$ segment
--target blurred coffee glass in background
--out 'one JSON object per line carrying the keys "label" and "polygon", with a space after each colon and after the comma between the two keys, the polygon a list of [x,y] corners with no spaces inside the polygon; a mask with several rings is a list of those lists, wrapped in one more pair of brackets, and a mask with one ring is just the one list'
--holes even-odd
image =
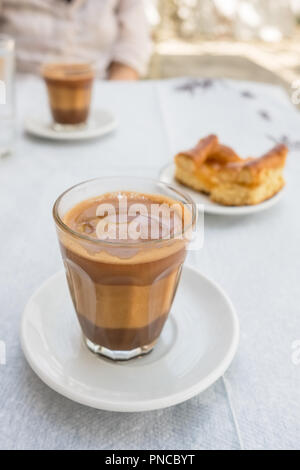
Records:
{"label": "blurred coffee glass in background", "polygon": [[15,112],[14,107],[14,71],[15,67],[14,46],[14,40],[10,37],[6,35],[0,35],[0,157],[9,154],[13,149],[15,123],[14,122],[14,116]]}

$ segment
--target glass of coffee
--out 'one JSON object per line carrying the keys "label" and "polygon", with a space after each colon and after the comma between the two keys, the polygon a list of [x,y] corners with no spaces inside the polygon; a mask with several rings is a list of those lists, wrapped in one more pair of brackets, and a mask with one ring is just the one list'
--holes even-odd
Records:
{"label": "glass of coffee", "polygon": [[115,177],[113,178],[100,178],[81,183],[64,192],[54,204],[53,213],[70,292],[86,345],[91,351],[116,360],[126,360],[150,352],[157,341],[169,314],[178,284],[188,244],[195,226],[196,216],[196,208],[189,196],[167,184],[158,181],[131,177]]}
{"label": "glass of coffee", "polygon": [[44,64],[42,68],[42,75],[46,83],[47,87],[50,106],[51,111],[54,122],[57,128],[61,126],[80,126],[86,123],[89,115],[93,82],[94,78],[94,70],[92,65],[88,63],[77,63],[52,63]]}

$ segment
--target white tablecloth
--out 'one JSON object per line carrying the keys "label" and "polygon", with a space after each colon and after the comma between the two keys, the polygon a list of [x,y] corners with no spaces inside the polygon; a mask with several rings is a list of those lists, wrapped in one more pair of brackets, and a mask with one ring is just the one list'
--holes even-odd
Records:
{"label": "white tablecloth", "polygon": [[[282,91],[270,86],[228,81],[194,81],[185,78],[158,82],[122,83],[97,83],[93,105],[113,110],[119,119],[119,130],[103,139],[79,143],[67,143],[44,141],[24,135],[22,123],[25,115],[38,115],[46,106],[45,87],[35,78],[25,78],[17,83],[18,135],[14,156],[0,160],[1,222],[0,240],[1,252],[0,275],[1,296],[0,341],[6,342],[7,354],[6,365],[0,365],[0,448],[33,449],[177,449],[263,449],[300,448],[300,366],[292,355],[300,337],[300,290],[299,286],[300,246],[299,236],[300,170],[299,116]],[[139,414],[121,414],[94,410],[75,403],[57,394],[40,381],[27,364],[21,351],[18,333],[21,314],[30,295],[47,278],[62,267],[51,212],[52,205],[57,195],[74,183],[96,176],[119,174],[139,174],[145,176],[157,176],[160,168],[171,160],[174,153],[192,145],[201,137],[211,132],[217,133],[222,141],[232,146],[244,156],[257,155],[271,147],[274,139],[288,138],[291,148],[286,170],[287,186],[283,200],[267,212],[245,217],[205,216],[205,242],[202,251],[189,253],[188,261],[225,288],[235,304],[241,323],[241,341],[237,355],[226,375],[207,391],[183,404],[164,410]]]}

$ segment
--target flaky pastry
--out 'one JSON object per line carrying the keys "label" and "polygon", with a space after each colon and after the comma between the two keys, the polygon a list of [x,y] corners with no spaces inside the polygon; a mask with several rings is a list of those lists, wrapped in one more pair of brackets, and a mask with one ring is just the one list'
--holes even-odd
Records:
{"label": "flaky pastry", "polygon": [[210,135],[200,140],[193,149],[175,155],[175,178],[183,184],[194,189],[208,194],[212,200],[220,204],[236,206],[257,204],[272,197],[282,189],[285,183],[283,176],[283,171],[288,150],[285,145],[279,144],[261,157],[241,159],[232,148],[220,144],[217,135]]}

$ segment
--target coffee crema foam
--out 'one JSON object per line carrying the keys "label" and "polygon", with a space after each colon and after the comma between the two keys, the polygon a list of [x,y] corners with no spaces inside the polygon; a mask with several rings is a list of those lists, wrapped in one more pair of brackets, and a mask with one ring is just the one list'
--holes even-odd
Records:
{"label": "coffee crema foam", "polygon": [[69,63],[51,63],[49,64],[45,64],[42,68],[42,74],[46,79],[50,80],[54,80],[63,81],[67,79],[68,83],[73,81],[77,82],[81,80],[90,80],[94,78],[94,73],[92,67],[88,64],[81,63],[75,64]]}
{"label": "coffee crema foam", "polygon": [[99,197],[86,200],[78,204],[67,213],[64,218],[64,223],[77,233],[82,234],[95,239],[129,243],[140,241],[145,241],[166,239],[170,239],[178,234],[181,235],[186,223],[184,205],[169,198],[156,195],[148,195],[140,193],[121,191],[123,192],[109,193],[105,194]]}

